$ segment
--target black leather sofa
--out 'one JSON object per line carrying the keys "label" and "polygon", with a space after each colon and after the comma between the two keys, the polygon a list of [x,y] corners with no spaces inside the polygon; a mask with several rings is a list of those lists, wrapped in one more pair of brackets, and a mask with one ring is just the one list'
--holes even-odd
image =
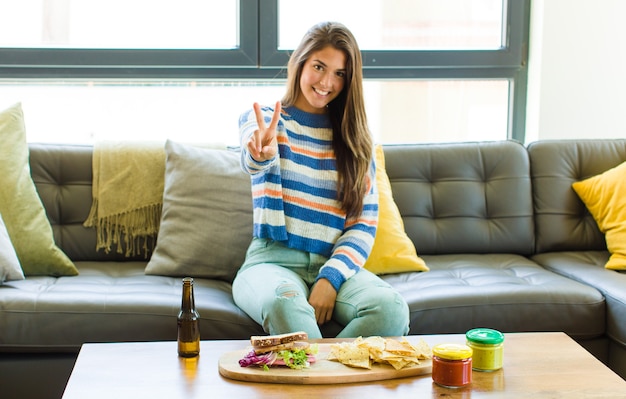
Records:
{"label": "black leather sofa", "polygon": [[[385,146],[386,169],[407,233],[430,268],[429,272],[389,274],[382,277],[396,287],[410,304],[412,334],[461,333],[475,327],[491,327],[506,332],[564,331],[626,379],[626,273],[603,268],[609,256],[603,234],[570,185],[626,161],[626,139],[541,141],[525,146],[514,141]],[[96,251],[96,232],[83,226],[92,202],[92,146],[30,144],[30,162],[32,175],[54,231],[57,244],[75,263],[81,274],[71,277],[37,276],[0,285],[0,376],[2,391],[41,397],[60,397],[81,344],[91,342],[176,340],[176,314],[180,306],[180,278],[144,274],[147,258]],[[195,279],[196,305],[201,315],[202,339],[247,339],[251,334],[263,334],[263,330],[234,304],[228,281]],[[339,327],[332,324],[325,326],[325,335],[332,336]]]}

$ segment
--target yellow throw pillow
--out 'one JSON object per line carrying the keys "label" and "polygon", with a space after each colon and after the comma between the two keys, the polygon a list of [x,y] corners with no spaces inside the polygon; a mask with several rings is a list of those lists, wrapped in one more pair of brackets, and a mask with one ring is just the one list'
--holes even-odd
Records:
{"label": "yellow throw pillow", "polygon": [[39,275],[62,276],[78,275],[78,271],[72,261],[55,244],[52,228],[31,176],[29,162],[29,151],[26,139],[26,134],[21,104],[17,104],[0,113],[0,188],[0,212],[4,220],[7,230],[24,273],[27,276]]}
{"label": "yellow throw pillow", "polygon": [[404,272],[429,271],[429,269],[423,260],[417,256],[416,249],[404,229],[404,225],[399,211],[393,199],[390,182],[385,169],[384,153],[382,146],[376,145],[376,182],[379,194],[379,218],[377,232],[371,253],[364,267],[375,274],[388,274]]}
{"label": "yellow throw pillow", "polygon": [[607,247],[611,255],[605,267],[614,270],[626,270],[626,161],[618,166],[598,175],[585,180],[573,183],[572,187],[583,202],[595,220],[600,230],[605,236]]}

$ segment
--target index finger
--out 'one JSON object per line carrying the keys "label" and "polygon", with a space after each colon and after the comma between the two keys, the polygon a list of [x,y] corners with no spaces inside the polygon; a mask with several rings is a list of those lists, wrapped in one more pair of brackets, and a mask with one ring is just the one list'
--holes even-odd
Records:
{"label": "index finger", "polygon": [[261,111],[260,105],[259,104],[255,102],[253,105],[253,109],[254,109],[258,127],[259,127],[259,130],[265,130],[265,124],[264,117]]}

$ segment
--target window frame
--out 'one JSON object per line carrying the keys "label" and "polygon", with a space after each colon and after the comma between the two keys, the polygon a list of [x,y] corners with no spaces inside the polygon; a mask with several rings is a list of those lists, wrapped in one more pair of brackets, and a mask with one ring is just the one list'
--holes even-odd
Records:
{"label": "window frame", "polygon": [[[0,80],[78,80],[117,79],[156,80],[268,80],[285,78],[289,50],[278,50],[278,0],[239,0],[239,47],[232,49],[85,49],[41,48],[0,48]],[[527,66],[530,14],[530,0],[508,0],[504,9],[503,46],[494,50],[362,50],[364,78],[373,80],[506,79],[509,83],[509,104],[507,138],[524,142],[527,87]]]}

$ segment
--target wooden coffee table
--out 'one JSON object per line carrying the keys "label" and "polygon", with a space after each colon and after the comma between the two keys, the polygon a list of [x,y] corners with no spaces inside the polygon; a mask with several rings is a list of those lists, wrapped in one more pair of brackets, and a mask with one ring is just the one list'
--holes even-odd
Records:
{"label": "wooden coffee table", "polygon": [[[371,382],[329,385],[299,385],[245,382],[223,378],[218,371],[218,359],[226,352],[245,349],[247,341],[202,341],[200,357],[192,359],[178,358],[175,342],[88,344],[83,345],[62,399],[187,398],[221,398],[234,399],[257,398],[313,399],[324,398],[494,398],[626,398],[626,381],[610,370],[564,333],[506,333],[504,368],[493,373],[474,372],[471,386],[458,389],[442,388],[433,383],[430,375]],[[409,336],[409,341],[422,338],[432,346],[442,342],[464,343],[464,335]]]}

